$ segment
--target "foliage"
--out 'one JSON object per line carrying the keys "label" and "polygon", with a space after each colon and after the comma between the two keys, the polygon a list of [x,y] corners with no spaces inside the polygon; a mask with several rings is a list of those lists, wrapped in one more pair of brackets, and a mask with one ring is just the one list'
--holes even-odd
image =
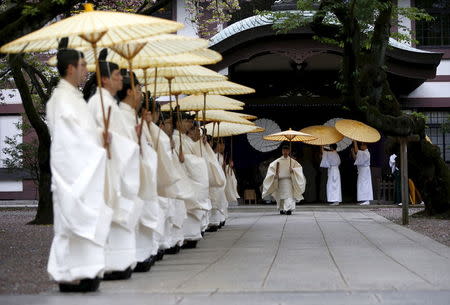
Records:
{"label": "foliage", "polygon": [[407,43],[412,42],[417,43],[417,41],[412,39],[413,35],[412,29],[404,25],[402,21],[405,18],[412,20],[417,20],[432,21],[433,17],[431,16],[423,9],[415,7],[399,7],[387,1],[360,0],[346,1],[335,1],[301,0],[297,0],[297,11],[282,11],[278,12],[266,11],[256,11],[260,14],[272,19],[274,22],[274,29],[281,33],[286,33],[303,26],[310,25],[314,18],[323,18],[323,23],[336,26],[339,30],[333,38],[319,35],[314,36],[314,38],[325,43],[342,46],[345,39],[350,38],[345,35],[342,23],[339,20],[337,14],[351,10],[355,17],[361,33],[361,46],[365,49],[370,49],[372,36],[374,29],[375,22],[381,11],[386,10],[390,5],[392,9],[391,24],[399,29],[398,33],[391,33],[391,37],[401,42]]}
{"label": "foliage", "polygon": [[[17,122],[15,125],[19,133],[11,137],[6,137],[5,140],[6,147],[2,151],[6,157],[3,161],[3,165],[7,168],[11,170],[20,168],[25,170],[30,173],[32,177],[37,180],[33,180],[37,187],[40,177],[39,173],[38,150],[39,144],[35,136],[33,136],[34,131],[29,123],[24,117],[21,122]],[[31,136],[33,140],[24,142],[22,138],[27,136]]]}
{"label": "foliage", "polygon": [[219,32],[219,26],[226,23],[231,20],[233,12],[240,9],[240,5],[238,0],[186,0],[186,9],[190,16],[190,21],[196,25],[197,33],[200,37],[208,38]]}

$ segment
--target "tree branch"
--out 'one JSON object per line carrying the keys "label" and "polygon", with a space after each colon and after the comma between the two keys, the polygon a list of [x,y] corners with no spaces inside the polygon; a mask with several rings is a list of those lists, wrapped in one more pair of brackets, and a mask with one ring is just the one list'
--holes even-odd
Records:
{"label": "tree branch", "polygon": [[59,15],[68,12],[76,5],[85,2],[84,0],[70,0],[62,1],[44,0],[34,5],[37,10],[37,13],[32,15],[23,15],[22,12],[24,8],[24,3],[22,2],[14,6],[0,14],[0,46],[5,44],[15,39],[38,29],[42,27]]}
{"label": "tree branch", "polygon": [[173,1],[171,0],[159,0],[154,4],[149,7],[147,5],[146,8],[142,8],[142,7],[136,12],[143,15],[150,15],[154,13],[168,5]]}
{"label": "tree branch", "polygon": [[50,146],[50,138],[47,126],[42,120],[35,108],[28,86],[24,77],[22,71],[23,56],[15,54],[9,56],[9,63],[14,78],[15,84],[20,93],[24,109],[30,123],[35,130],[41,144]]}
{"label": "tree branch", "polygon": [[28,65],[24,60],[22,64],[24,68],[24,69],[29,77],[41,100],[44,105],[49,98],[49,97],[44,91],[36,76],[36,73],[32,70],[30,65]]}
{"label": "tree branch", "polygon": [[34,66],[29,64],[28,62],[24,61],[24,67],[26,67],[32,73],[33,73],[38,76],[42,83],[45,87],[47,92],[45,94],[47,97],[46,101],[50,96],[54,86],[51,83],[44,75],[44,74],[35,67]]}

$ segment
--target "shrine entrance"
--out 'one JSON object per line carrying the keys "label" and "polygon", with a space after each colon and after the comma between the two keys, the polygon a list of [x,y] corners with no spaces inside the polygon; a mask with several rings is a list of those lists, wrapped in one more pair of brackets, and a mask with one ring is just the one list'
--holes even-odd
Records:
{"label": "shrine entrance", "polygon": [[[336,88],[342,56],[342,50],[335,46],[326,45],[313,39],[311,29],[303,28],[287,34],[276,34],[272,29],[272,25],[257,15],[235,23],[213,37],[211,48],[221,53],[224,60],[210,67],[217,71],[225,71],[230,80],[255,88],[256,94],[236,97],[246,103],[244,112],[255,115],[262,120],[258,122],[261,127],[268,129],[275,128],[274,132],[291,128],[297,130],[313,125],[333,125],[337,118],[358,119],[342,105],[339,92]],[[261,201],[260,189],[269,163],[281,155],[279,144],[262,140],[262,135],[255,134],[233,137],[233,157],[241,197],[245,189],[254,189]],[[440,59],[431,54],[415,52],[413,48],[396,43],[392,45],[387,57],[388,77],[392,90],[398,97],[409,93],[434,74]],[[320,168],[320,148],[296,142],[293,146],[294,157],[302,164],[307,182],[307,188],[304,195],[306,202],[326,202],[326,170]],[[338,144],[342,163],[340,167],[342,184],[343,202],[356,202],[356,171],[350,151],[349,142]],[[379,199],[381,183],[389,172],[384,145],[385,137],[381,141],[370,145],[372,174],[375,200]]]}

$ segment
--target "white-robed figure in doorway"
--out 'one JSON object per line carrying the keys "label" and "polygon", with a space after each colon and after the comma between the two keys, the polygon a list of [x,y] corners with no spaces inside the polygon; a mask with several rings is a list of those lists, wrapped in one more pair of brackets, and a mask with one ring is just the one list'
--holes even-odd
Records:
{"label": "white-robed figure in doorway", "polygon": [[[113,219],[106,247],[106,265],[105,280],[126,279],[130,277],[131,273],[137,262],[136,255],[136,229],[140,216],[143,204],[138,195],[140,183],[139,156],[139,148],[134,139],[135,135],[135,129],[129,127],[114,97],[118,91],[122,89],[123,83],[119,68],[115,63],[99,60],[102,88],[97,88],[95,94],[89,99],[88,104],[89,109],[99,127],[104,128],[105,123],[103,119],[100,93],[101,89],[105,114],[110,113],[109,126],[108,130],[111,136],[110,153],[111,158],[107,160],[106,195],[106,200],[113,210]],[[101,58],[106,57],[102,49]]]}
{"label": "white-robed figure in doorway", "polygon": [[[141,86],[134,76],[134,93],[132,90],[130,73],[126,70],[122,68],[121,73],[123,77],[123,88],[117,94],[120,101],[119,107],[128,126],[135,142],[140,145],[140,177],[139,196],[144,204],[137,228],[136,235],[136,254],[137,264],[134,270],[136,272],[144,272],[149,271],[156,258],[159,247],[159,236],[164,234],[164,222],[159,220],[164,217],[158,202],[157,185],[157,157],[154,149],[152,140],[149,135],[146,117],[152,114],[144,110],[142,118],[138,118],[136,110],[141,106],[142,97]],[[137,139],[140,134],[140,141]]]}
{"label": "white-robed figure in doorway", "polygon": [[110,229],[112,210],[106,205],[104,197],[104,188],[106,157],[106,151],[103,147],[101,134],[102,130],[97,127],[78,88],[85,79],[87,74],[86,64],[83,53],[72,49],[61,49],[57,55],[57,66],[61,79],[52,94],[46,106],[46,116],[51,137],[50,154],[50,163],[52,174],[52,188],[54,215],[54,236],[50,251],[48,266],[48,272],[51,278],[59,283],[61,292],[84,292],[97,290],[101,278],[105,269],[105,261],[104,246]]}
{"label": "white-robed figure in doorway", "polygon": [[270,164],[265,178],[263,184],[263,189],[262,196],[263,198],[271,194],[276,200],[278,209],[280,210],[280,214],[284,214],[291,215],[295,209],[296,201],[302,201],[306,185],[306,180],[303,173],[303,170],[300,164],[289,156],[290,152],[289,146],[285,145],[282,148],[282,156],[274,161]]}
{"label": "white-robed figure in doorway", "polygon": [[339,167],[341,160],[336,150],[338,146],[334,144],[329,145],[330,150],[326,150],[321,146],[322,156],[320,167],[329,169],[327,171],[328,176],[326,186],[327,194],[327,201],[331,203],[330,205],[339,205],[340,202],[342,202],[341,181]]}
{"label": "white-robed figure in doorway", "polygon": [[353,140],[353,145],[352,154],[355,160],[354,165],[357,166],[358,171],[357,184],[357,201],[361,202],[360,205],[369,205],[371,200],[373,200],[373,194],[371,173],[370,164],[370,153],[365,143],[360,143],[359,149],[357,143]]}

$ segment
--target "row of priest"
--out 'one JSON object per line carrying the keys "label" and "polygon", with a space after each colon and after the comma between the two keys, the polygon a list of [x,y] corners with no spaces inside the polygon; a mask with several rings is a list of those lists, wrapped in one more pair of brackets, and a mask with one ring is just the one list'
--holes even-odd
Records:
{"label": "row of priest", "polygon": [[61,79],[47,104],[46,114],[51,137],[51,155],[52,185],[54,208],[54,238],[51,246],[48,269],[51,278],[58,282],[61,292],[97,291],[101,280],[128,279],[132,273],[148,271],[153,263],[164,254],[177,254],[180,248],[194,248],[203,237],[205,231],[215,231],[226,223],[228,204],[238,199],[236,179],[232,167],[223,163],[223,144],[218,144],[215,152],[198,126],[189,115],[178,112],[152,114],[145,110],[139,112],[142,100],[140,83],[127,71],[121,69],[114,63],[101,60],[99,64],[102,88],[85,86],[85,98],[78,88],[88,75],[83,53],[72,49],[62,48],[57,55],[57,66]]}

